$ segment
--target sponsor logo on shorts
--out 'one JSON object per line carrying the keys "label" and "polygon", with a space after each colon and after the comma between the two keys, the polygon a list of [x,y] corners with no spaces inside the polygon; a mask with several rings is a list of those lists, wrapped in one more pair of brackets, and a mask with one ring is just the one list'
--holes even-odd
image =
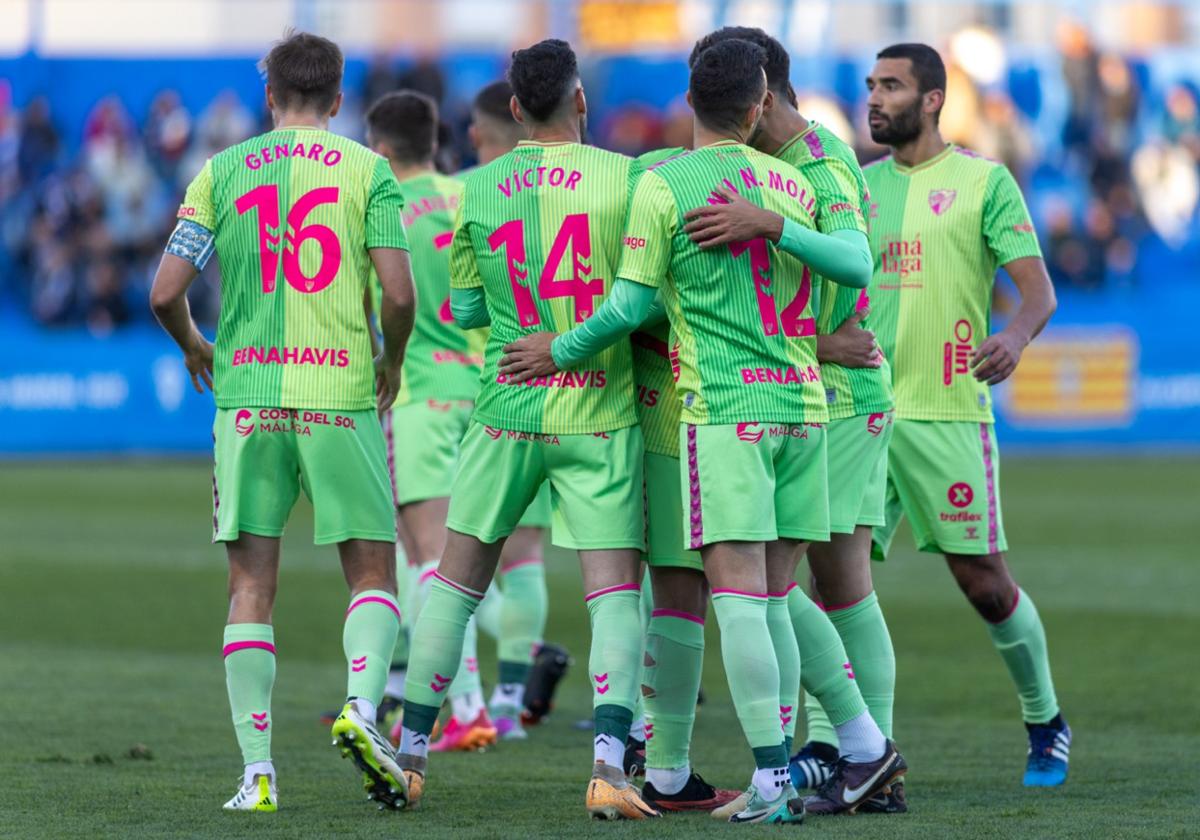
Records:
{"label": "sponsor logo on shorts", "polygon": [[247,409],[243,409],[238,411],[235,417],[235,429],[237,434],[242,437],[248,437],[253,431],[254,427],[253,422],[253,413]]}
{"label": "sponsor logo on shorts", "polygon": [[930,192],[928,198],[930,208],[935,215],[939,216],[948,211],[955,201],[957,194],[957,190],[943,189],[937,189]]}
{"label": "sponsor logo on shorts", "polygon": [[764,430],[760,428],[760,424],[756,423],[738,423],[736,429],[736,435],[738,439],[752,444],[756,444],[760,442],[764,434]]}
{"label": "sponsor logo on shorts", "polygon": [[965,530],[965,540],[979,540],[978,528],[977,526],[967,526]]}
{"label": "sponsor logo on shorts", "polygon": [[[498,441],[502,437],[511,441],[523,441],[547,444],[557,446],[561,443],[559,436],[500,429],[486,425],[483,428],[486,435],[494,441]],[[606,433],[597,433],[598,436]]]}
{"label": "sponsor logo on shorts", "polygon": [[[258,409],[256,417],[258,430],[262,433],[291,433],[302,436],[311,436],[313,426],[329,426],[351,430],[357,429],[354,418],[343,415],[324,412],[303,411],[292,409]],[[244,431],[240,422],[248,411],[242,409],[236,417],[238,434],[246,437],[255,426],[251,421],[249,430]]]}
{"label": "sponsor logo on shorts", "polygon": [[877,437],[883,432],[887,425],[888,415],[885,413],[875,413],[870,415],[867,420],[866,429],[870,435]]}
{"label": "sponsor logo on shorts", "polygon": [[964,482],[956,482],[949,487],[947,495],[950,504],[957,508],[966,508],[972,503],[974,495],[973,490],[970,485]]}

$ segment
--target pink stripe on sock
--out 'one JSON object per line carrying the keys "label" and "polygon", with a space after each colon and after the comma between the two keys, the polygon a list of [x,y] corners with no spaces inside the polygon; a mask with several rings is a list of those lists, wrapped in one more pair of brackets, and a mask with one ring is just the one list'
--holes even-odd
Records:
{"label": "pink stripe on sock", "polygon": [[830,606],[820,605],[822,610],[828,613],[831,612],[852,608],[871,596],[869,592],[868,595],[849,603]]}
{"label": "pink stripe on sock", "polygon": [[515,569],[531,565],[541,565],[543,561],[539,558],[533,557],[518,560],[502,569],[500,573],[505,574]]}
{"label": "pink stripe on sock", "polygon": [[754,598],[765,599],[769,596],[765,593],[755,593],[727,588],[712,589],[712,594],[714,597],[718,595],[733,595]]}
{"label": "pink stripe on sock", "polygon": [[640,591],[640,584],[636,583],[629,583],[627,584],[617,585],[600,589],[585,595],[585,603],[595,598],[621,591]]}
{"label": "pink stripe on sock", "polygon": [[374,602],[383,604],[389,608],[396,616],[399,621],[401,617],[398,607],[393,601],[377,596],[366,596],[352,602],[346,612],[346,617],[358,607],[364,604]]}
{"label": "pink stripe on sock", "polygon": [[989,432],[989,424],[980,423],[980,427],[986,482],[986,491],[988,515],[988,548],[990,554],[998,553],[998,527],[997,502],[992,448]]}
{"label": "pink stripe on sock", "polygon": [[419,584],[422,584],[432,576],[436,575],[437,571],[436,566],[418,575],[419,577]]}
{"label": "pink stripe on sock", "polygon": [[693,622],[702,626],[706,623],[703,618],[684,611],[664,608],[652,610],[652,618],[659,617],[670,617],[677,618]]}
{"label": "pink stripe on sock", "polygon": [[700,462],[696,452],[696,427],[689,423],[687,429],[688,489],[688,498],[691,502],[691,518],[688,522],[691,526],[692,539],[689,547],[697,549],[704,547],[704,513],[700,501]]}
{"label": "pink stripe on sock", "polygon": [[786,598],[791,588],[785,590],[782,592],[768,592],[768,598],[775,598],[779,599]]}
{"label": "pink stripe on sock", "polygon": [[790,594],[791,591],[799,586],[798,582],[793,581],[789,585],[786,590],[786,594]]}
{"label": "pink stripe on sock", "polygon": [[477,600],[481,600],[484,596],[482,592],[477,592],[473,590],[446,578],[435,571],[433,576],[438,580],[460,592],[469,596]]}
{"label": "pink stripe on sock", "polygon": [[233,653],[243,650],[250,649],[261,649],[275,656],[276,651],[275,647],[271,642],[253,640],[235,642],[224,645],[222,652],[223,657],[227,657]]}

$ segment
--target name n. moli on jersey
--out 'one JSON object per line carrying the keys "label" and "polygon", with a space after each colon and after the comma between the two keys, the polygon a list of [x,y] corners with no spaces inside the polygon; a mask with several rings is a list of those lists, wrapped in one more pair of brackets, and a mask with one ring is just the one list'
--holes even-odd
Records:
{"label": "name n. moli on jersey", "polygon": [[245,347],[234,350],[232,357],[231,366],[251,364],[306,365],[342,368],[350,366],[350,352],[346,349],[302,347]]}
{"label": "name n. moli on jersey", "polygon": [[889,239],[884,243],[880,256],[882,274],[893,275],[899,280],[899,284],[880,284],[880,289],[896,289],[904,285],[908,288],[921,288],[921,283],[903,284],[912,275],[921,273],[923,266],[923,246],[920,234],[916,234],[913,238],[908,240],[896,238]]}
{"label": "name n. moli on jersey", "polygon": [[[518,386],[557,388],[590,388],[601,389],[605,387],[607,383],[606,370],[584,370],[582,371],[563,371],[548,377],[539,377],[518,383],[510,383]],[[503,374],[497,374],[496,384],[509,384],[509,378]]]}
{"label": "name n. moli on jersey", "polygon": [[278,143],[247,154],[244,160],[245,166],[252,170],[259,170],[263,165],[298,158],[321,163],[328,167],[336,166],[342,159],[342,152],[337,149],[326,149],[322,143],[312,143],[306,146],[304,142],[298,141],[292,144]]}
{"label": "name n. moli on jersey", "polygon": [[496,184],[498,190],[508,199],[526,189],[543,186],[560,187],[574,192],[582,179],[582,173],[578,170],[567,170],[562,167],[537,166],[520,171],[513,171],[512,176],[506,176],[503,181]]}
{"label": "name n. moli on jersey", "polygon": [[740,372],[745,385],[763,384],[801,384],[821,382],[817,367],[810,365],[806,367],[768,368],[743,368]]}
{"label": "name n. moli on jersey", "polygon": [[[744,187],[751,188],[765,187],[773,191],[783,193],[796,202],[811,219],[815,219],[817,211],[817,198],[794,179],[786,176],[774,170],[768,170],[767,180],[766,184],[759,180],[752,167],[743,167],[738,173]],[[740,192],[737,185],[726,177],[719,186],[734,192]],[[714,192],[708,199],[709,204],[725,204],[725,199]]]}

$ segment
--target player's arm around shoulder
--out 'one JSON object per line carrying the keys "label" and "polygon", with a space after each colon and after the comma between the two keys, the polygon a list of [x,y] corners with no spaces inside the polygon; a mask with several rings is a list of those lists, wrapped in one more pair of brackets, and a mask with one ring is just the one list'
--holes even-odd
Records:
{"label": "player's arm around shoulder", "polygon": [[983,239],[998,263],[1002,265],[1017,287],[1020,297],[1018,310],[1004,329],[988,337],[976,350],[972,358],[973,374],[977,380],[996,385],[1008,378],[1016,368],[1024,349],[1042,330],[1057,309],[1056,295],[1045,265],[1032,221],[1018,185],[1006,167],[996,164],[989,176],[983,207]]}
{"label": "player's arm around shoulder", "polygon": [[192,318],[186,297],[189,287],[205,266],[215,250],[216,217],[212,199],[212,165],[210,159],[188,187],[184,200],[177,214],[178,222],[168,241],[150,292],[150,305],[158,321],[183,351],[184,361],[196,390],[202,393],[205,385],[212,391],[213,345],[202,334]]}

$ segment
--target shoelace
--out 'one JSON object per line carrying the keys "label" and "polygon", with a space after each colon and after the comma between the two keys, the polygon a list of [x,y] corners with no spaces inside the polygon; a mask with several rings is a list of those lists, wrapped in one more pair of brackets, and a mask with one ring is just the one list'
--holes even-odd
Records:
{"label": "shoelace", "polygon": [[839,758],[834,765],[830,777],[815,788],[817,794],[832,799],[832,794],[840,785],[844,785],[844,777],[847,770],[848,761],[844,758]]}

